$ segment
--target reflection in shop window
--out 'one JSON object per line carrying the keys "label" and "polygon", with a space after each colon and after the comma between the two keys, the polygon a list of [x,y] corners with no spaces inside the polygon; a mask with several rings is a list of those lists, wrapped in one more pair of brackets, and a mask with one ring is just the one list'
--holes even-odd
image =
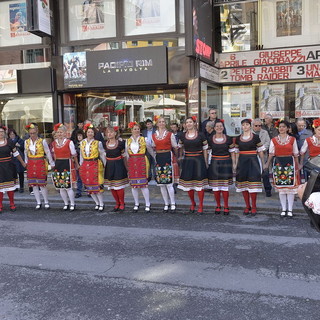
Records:
{"label": "reflection in shop window", "polygon": [[222,52],[243,51],[254,50],[257,43],[257,2],[249,2],[247,3],[236,3],[228,5],[223,5],[219,6],[220,10],[221,36],[221,42]]}
{"label": "reflection in shop window", "polygon": [[28,97],[18,98],[7,100],[0,100],[0,104],[2,108],[1,113],[1,122],[9,128],[15,129],[20,136],[23,137],[27,134],[25,127],[32,122],[37,123],[39,127],[39,134],[46,135],[52,132],[53,117],[52,96],[38,96],[36,97]]}

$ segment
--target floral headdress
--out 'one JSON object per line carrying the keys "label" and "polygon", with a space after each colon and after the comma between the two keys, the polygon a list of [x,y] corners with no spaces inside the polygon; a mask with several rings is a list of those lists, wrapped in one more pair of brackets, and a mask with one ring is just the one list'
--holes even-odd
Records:
{"label": "floral headdress", "polygon": [[155,115],[153,118],[153,121],[156,123],[160,117],[159,115]]}
{"label": "floral headdress", "polygon": [[63,123],[56,123],[58,124],[54,125],[54,131],[56,131],[63,126]]}
{"label": "floral headdress", "polygon": [[131,122],[128,124],[128,128],[131,129],[136,125],[137,125],[137,122],[133,121],[135,122]]}
{"label": "floral headdress", "polygon": [[197,117],[198,116],[194,115],[190,118],[192,118],[195,123],[197,121]]}
{"label": "floral headdress", "polygon": [[320,125],[320,118],[313,120],[313,122],[312,127],[315,128],[319,127]]}
{"label": "floral headdress", "polygon": [[85,132],[89,129],[93,129],[94,127],[92,123],[89,123],[85,124],[83,128]]}
{"label": "floral headdress", "polygon": [[25,126],[27,127],[24,127],[28,130],[31,129],[35,129],[36,127],[36,125],[32,123]]}
{"label": "floral headdress", "polygon": [[2,125],[0,125],[0,128],[4,130],[6,132],[8,129],[6,126]]}
{"label": "floral headdress", "polygon": [[285,120],[283,119],[277,119],[279,120],[275,121],[274,126],[278,129],[281,121]]}
{"label": "floral headdress", "polygon": [[114,131],[119,131],[119,126],[115,126],[113,127]]}

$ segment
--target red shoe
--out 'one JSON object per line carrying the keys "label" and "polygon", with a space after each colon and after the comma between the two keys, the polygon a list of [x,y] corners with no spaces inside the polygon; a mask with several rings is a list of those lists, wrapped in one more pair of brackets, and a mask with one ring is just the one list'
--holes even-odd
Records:
{"label": "red shoe", "polygon": [[194,213],[195,211],[196,203],[195,203],[191,205],[189,211],[190,213]]}
{"label": "red shoe", "polygon": [[254,216],[257,214],[257,210],[255,207],[253,210],[252,208],[251,215]]}
{"label": "red shoe", "polygon": [[11,206],[10,205],[10,210],[11,212],[15,212],[16,210],[16,209],[15,205]]}
{"label": "red shoe", "polygon": [[251,212],[251,207],[247,208],[245,208],[243,212],[244,215],[249,215]]}

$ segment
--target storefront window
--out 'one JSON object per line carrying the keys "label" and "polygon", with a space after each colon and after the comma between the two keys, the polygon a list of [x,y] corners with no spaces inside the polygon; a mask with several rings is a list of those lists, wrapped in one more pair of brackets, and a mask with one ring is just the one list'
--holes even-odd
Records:
{"label": "storefront window", "polygon": [[0,111],[1,123],[10,128],[15,129],[20,136],[24,137],[27,132],[25,126],[33,122],[37,123],[39,126],[39,133],[45,136],[48,135],[52,132],[53,116],[52,96],[34,96],[32,97],[24,97],[5,99],[0,98]]}
{"label": "storefront window", "polygon": [[320,22],[319,18],[320,8],[320,2],[317,0],[288,0],[284,1],[274,0],[262,0],[262,43],[265,48],[308,45],[317,44],[320,42]]}
{"label": "storefront window", "polygon": [[306,82],[304,83],[295,83],[295,117],[298,118],[302,117],[305,118],[316,118],[320,117],[320,82]]}
{"label": "storefront window", "polygon": [[218,6],[220,11],[221,41],[221,48],[222,52],[243,51],[254,50],[257,43],[258,32],[257,23],[257,0],[252,2],[226,4]]}
{"label": "storefront window", "polygon": [[241,134],[241,121],[246,118],[252,119],[254,117],[253,96],[253,90],[251,86],[237,86],[235,87],[223,87],[223,116],[224,122],[226,129],[228,135],[235,136]]}
{"label": "storefront window", "polygon": [[176,32],[175,19],[176,9],[174,0],[124,0],[124,13],[125,35],[128,36],[132,35],[149,34],[169,32]]}
{"label": "storefront window", "polygon": [[217,117],[221,119],[221,89],[218,87],[211,86],[211,85],[203,81],[201,83],[201,121],[203,121],[209,117],[209,109],[213,109],[217,110]]}
{"label": "storefront window", "polygon": [[40,44],[42,40],[40,39],[42,38],[27,32],[27,18],[26,1],[0,1],[0,47],[34,44]]}
{"label": "storefront window", "polygon": [[68,8],[69,8],[68,16],[69,26],[69,40],[73,41],[80,40],[101,38],[116,37],[115,0],[69,0]]}

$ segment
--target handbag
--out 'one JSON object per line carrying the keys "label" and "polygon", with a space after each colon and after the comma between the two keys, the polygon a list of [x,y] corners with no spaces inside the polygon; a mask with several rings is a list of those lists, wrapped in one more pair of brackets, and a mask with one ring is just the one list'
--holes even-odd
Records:
{"label": "handbag", "polygon": [[308,160],[304,166],[308,171],[316,170],[316,171],[320,172],[320,155],[319,155],[315,157],[312,157],[314,158]]}

